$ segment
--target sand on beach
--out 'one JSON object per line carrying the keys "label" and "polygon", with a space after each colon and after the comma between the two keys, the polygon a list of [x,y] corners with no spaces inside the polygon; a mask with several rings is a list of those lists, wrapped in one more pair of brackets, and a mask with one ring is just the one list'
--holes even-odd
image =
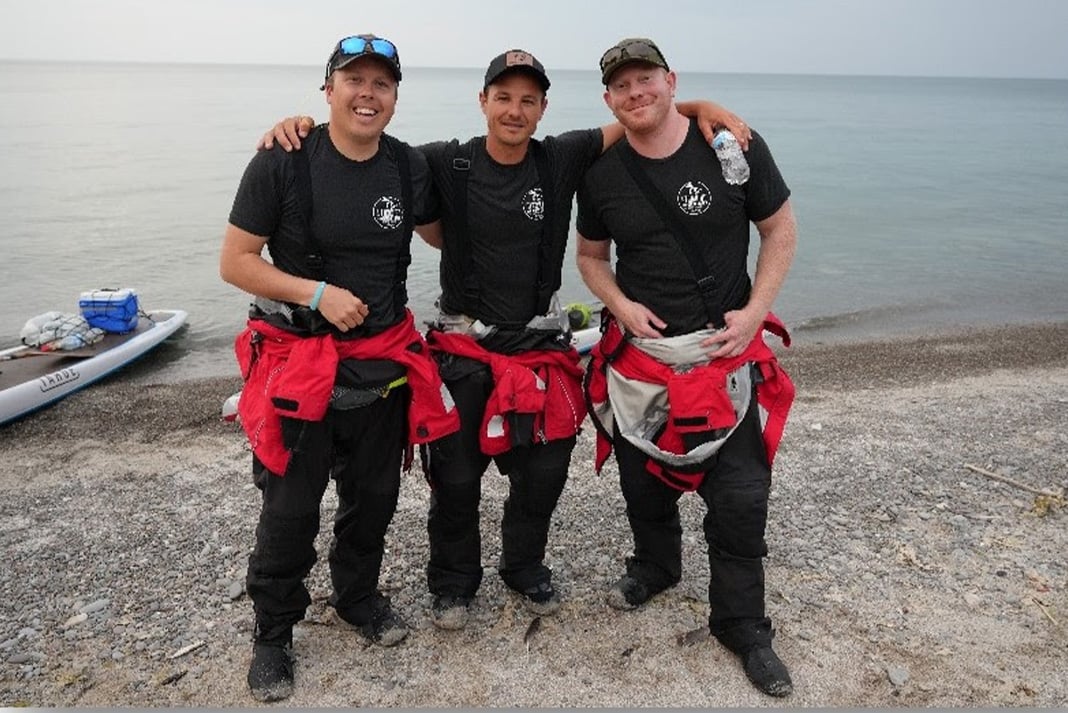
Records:
{"label": "sand on beach", "polygon": [[[380,584],[414,629],[395,649],[368,647],[330,615],[326,555],[334,496],[324,499],[319,561],[308,580],[314,602],[296,633],[296,688],[288,704],[299,706],[632,707],[823,706],[1068,706],[1068,512],[1062,495],[1068,487],[1068,328],[1066,324],[1003,327],[909,339],[778,350],[799,391],[776,463],[768,530],[767,607],[777,629],[776,649],[792,670],[796,693],[782,701],[764,697],[748,684],[734,656],[700,630],[707,617],[707,573],[699,497],[682,498],[684,573],[682,582],[636,612],[620,613],[605,605],[604,592],[620,573],[631,544],[613,462],[598,476],[592,470],[593,428],[585,427],[554,522],[547,557],[565,604],[557,615],[536,621],[496,576],[500,513],[507,482],[491,467],[483,486],[484,580],[467,629],[445,633],[430,625],[425,584],[427,487],[418,466],[405,475]],[[258,508],[258,494],[251,484],[248,449],[238,426],[219,419],[221,402],[241,385],[236,377],[156,384],[149,369],[111,379],[0,431],[0,541],[5,559],[0,584],[0,706],[252,706],[244,680],[250,654],[251,604],[241,587]]]}

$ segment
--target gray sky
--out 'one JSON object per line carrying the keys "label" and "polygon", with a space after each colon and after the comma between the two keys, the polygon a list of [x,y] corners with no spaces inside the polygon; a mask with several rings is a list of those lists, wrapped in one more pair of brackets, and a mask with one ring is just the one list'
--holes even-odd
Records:
{"label": "gray sky", "polygon": [[379,0],[285,0],[0,0],[0,59],[32,59],[321,65],[340,36],[370,31],[395,41],[406,66],[482,67],[498,52],[518,46],[535,53],[549,69],[594,69],[602,51],[623,36],[648,35],[660,44],[673,68],[682,71],[1068,78],[1068,2],[1057,0],[743,0],[712,2],[705,0],[526,0]]}

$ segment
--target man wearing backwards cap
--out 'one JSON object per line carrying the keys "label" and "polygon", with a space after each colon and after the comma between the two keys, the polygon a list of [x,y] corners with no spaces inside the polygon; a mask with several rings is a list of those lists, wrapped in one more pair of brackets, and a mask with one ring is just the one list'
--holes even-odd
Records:
{"label": "man wearing backwards cap", "polygon": [[[635,546],[624,576],[609,591],[609,603],[619,609],[634,609],[681,579],[681,529],[678,502],[684,491],[696,491],[709,508],[703,523],[710,567],[710,632],[741,658],[747,676],[764,694],[786,696],[793,690],[788,670],[772,649],[773,628],[765,612],[763,557],[772,460],[793,395],[793,387],[761,337],[765,328],[789,342],[783,326],[770,311],[796,251],[796,229],[787,187],[764,140],[754,131],[746,154],[751,176],[741,184],[727,183],[715,154],[693,124],[670,102],[678,81],[658,47],[646,38],[628,38],[607,50],[600,61],[606,103],[625,128],[627,137],[607,151],[588,171],[578,193],[578,264],[584,281],[613,317],[592,356],[587,395],[599,431],[598,469],[614,448]],[[762,240],[753,281],[747,271],[750,221],[756,225]],[[647,420],[643,429],[634,427],[655,412],[662,426],[651,436]],[[610,265],[610,240],[616,243],[616,269]]]}
{"label": "man wearing backwards cap", "polygon": [[[423,447],[424,469],[432,486],[428,525],[430,549],[426,580],[433,597],[432,620],[440,629],[462,629],[483,576],[479,524],[480,481],[491,459],[511,483],[502,518],[500,576],[530,610],[542,616],[555,612],[561,604],[544,557],[551,517],[564,486],[579,426],[584,417],[577,354],[571,346],[567,319],[557,301],[575,191],[582,174],[605,149],[623,136],[620,124],[566,133],[539,141],[532,138],[545,111],[550,81],[541,62],[526,50],[512,49],[493,58],[486,71],[478,102],[486,119],[487,134],[461,143],[456,140],[421,145],[441,196],[443,236],[421,235],[442,250],[440,316],[427,337],[461,415],[461,431]],[[308,124],[296,118],[279,123],[263,140],[297,146]],[[685,106],[689,113],[702,108],[709,137],[712,124],[727,123],[741,132],[737,117],[705,101]]]}
{"label": "man wearing backwards cap", "polygon": [[254,698],[266,702],[289,697],[293,687],[292,631],[311,601],[303,581],[315,562],[321,500],[330,479],[334,478],[338,501],[329,560],[333,592],[330,601],[338,616],[374,643],[393,646],[408,634],[408,627],[378,590],[385,535],[397,505],[402,460],[409,445],[448,434],[459,427],[458,415],[421,334],[415,328],[404,287],[413,225],[424,227],[437,219],[438,206],[424,155],[383,132],[394,114],[402,67],[393,43],[369,34],[341,39],[327,62],[324,87],[331,122],[309,133],[304,152],[264,151],[253,156],[237,190],[221,250],[220,273],[224,280],[256,296],[247,328],[234,343],[245,382],[238,411],[252,445],[254,482],[262,492],[262,504],[247,576],[247,590],[255,610],[254,647],[247,681]]}

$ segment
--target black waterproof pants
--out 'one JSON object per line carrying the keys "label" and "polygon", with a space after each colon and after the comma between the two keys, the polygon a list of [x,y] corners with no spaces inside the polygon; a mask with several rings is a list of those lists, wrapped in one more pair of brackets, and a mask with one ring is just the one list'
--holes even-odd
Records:
{"label": "black waterproof pants", "polygon": [[329,410],[323,421],[314,423],[286,419],[286,443],[295,445],[285,477],[275,476],[254,457],[254,481],[263,493],[254,551],[250,554],[246,587],[254,605],[258,640],[268,640],[287,635],[293,624],[301,620],[311,599],[303,581],[316,561],[315,539],[320,527],[320,506],[329,478],[334,477],[338,501],[329,556],[333,593],[330,601],[342,618],[356,626],[369,621],[384,551],[384,539],[398,501],[401,466],[406,442],[406,417],[410,391],[404,386],[364,407],[341,411]]}
{"label": "black waterproof pants", "polygon": [[[480,451],[479,434],[487,401],[493,386],[492,376],[488,369],[480,369],[459,379],[446,382],[457,406],[461,421],[461,431],[429,444],[423,450],[424,468],[432,487],[428,520],[430,551],[427,576],[428,590],[435,595],[474,598],[483,575],[480,528],[481,479],[491,459]],[[577,439],[573,437],[543,444],[519,446],[494,459],[498,468],[510,481],[509,495],[505,501],[501,526],[502,549],[498,572],[509,587],[521,592],[551,580],[551,572],[543,563],[551,518],[567,478],[571,453]]]}
{"label": "black waterproof pants", "polygon": [[[767,553],[765,534],[771,476],[760,428],[755,393],[749,410],[732,436],[725,442],[697,491],[707,505],[704,527],[710,571],[709,592],[711,632],[729,648],[740,653],[757,644],[771,644],[771,623],[765,614],[765,592],[763,560]],[[682,494],[646,470],[647,456],[623,438],[616,437],[614,443],[622,490],[634,539],[634,553],[627,563],[628,574],[648,584],[654,592],[671,586],[682,578],[681,529],[678,502]]]}

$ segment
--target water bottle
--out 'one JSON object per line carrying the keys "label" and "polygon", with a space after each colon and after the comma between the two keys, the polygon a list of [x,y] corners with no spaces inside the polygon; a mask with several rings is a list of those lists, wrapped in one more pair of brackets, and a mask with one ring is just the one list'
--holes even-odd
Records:
{"label": "water bottle", "polygon": [[51,342],[48,350],[61,350],[65,351],[76,350],[91,346],[102,339],[104,332],[101,328],[89,328],[82,331],[76,331],[68,333],[60,339]]}
{"label": "water bottle", "polygon": [[748,163],[736,138],[729,130],[723,129],[715,135],[711,144],[721,164],[723,177],[728,184],[735,185],[742,185],[749,179],[750,171]]}

